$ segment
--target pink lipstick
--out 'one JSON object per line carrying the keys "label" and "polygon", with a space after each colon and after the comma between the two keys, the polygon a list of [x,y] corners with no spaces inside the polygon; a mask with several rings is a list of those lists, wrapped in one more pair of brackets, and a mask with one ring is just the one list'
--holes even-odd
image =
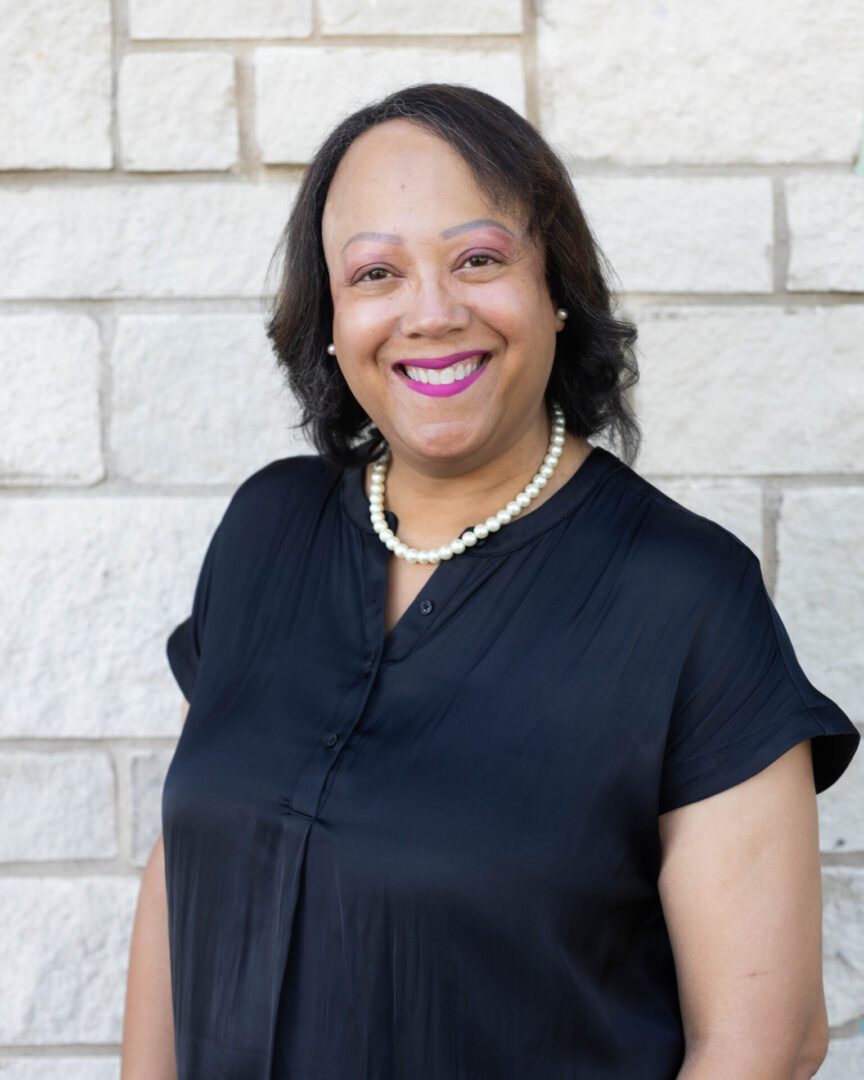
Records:
{"label": "pink lipstick", "polygon": [[[489,354],[480,350],[454,354],[443,358],[407,359],[393,366],[399,376],[411,389],[428,396],[445,397],[460,393],[476,382],[488,366]],[[436,371],[460,364],[464,361],[477,361],[479,357],[479,365],[468,374],[460,378],[454,378],[449,382],[430,381],[426,374],[420,375],[421,371]],[[406,368],[414,369],[413,376],[407,373]]]}

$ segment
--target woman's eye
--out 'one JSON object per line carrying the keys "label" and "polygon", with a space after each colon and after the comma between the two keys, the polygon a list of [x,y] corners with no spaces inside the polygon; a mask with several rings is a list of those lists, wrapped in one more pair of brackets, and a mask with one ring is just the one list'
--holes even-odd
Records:
{"label": "woman's eye", "polygon": [[490,255],[478,253],[467,257],[464,262],[463,265],[473,264],[473,268],[481,268],[493,264],[498,261]]}
{"label": "woman's eye", "polygon": [[361,281],[367,280],[370,281],[377,281],[384,280],[384,276],[388,274],[388,272],[385,268],[379,267],[374,267],[360,275],[356,280]]}

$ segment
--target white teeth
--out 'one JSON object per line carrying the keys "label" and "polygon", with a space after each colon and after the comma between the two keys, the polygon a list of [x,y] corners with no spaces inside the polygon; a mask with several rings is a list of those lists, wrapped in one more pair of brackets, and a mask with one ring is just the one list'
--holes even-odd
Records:
{"label": "white teeth", "polygon": [[475,359],[459,362],[443,369],[439,369],[411,366],[405,366],[404,370],[411,380],[434,385],[440,385],[451,384],[455,381],[466,378],[480,367],[483,360],[482,356]]}

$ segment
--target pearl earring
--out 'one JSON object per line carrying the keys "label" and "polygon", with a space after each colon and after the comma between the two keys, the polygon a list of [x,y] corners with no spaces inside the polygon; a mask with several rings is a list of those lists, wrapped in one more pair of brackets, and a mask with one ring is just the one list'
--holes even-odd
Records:
{"label": "pearl earring", "polygon": [[556,316],[563,321],[568,318],[569,312],[564,307],[559,307],[556,312]]}
{"label": "pearl earring", "polygon": [[335,356],[336,352],[335,343],[330,343],[327,347],[327,353],[331,356]]}

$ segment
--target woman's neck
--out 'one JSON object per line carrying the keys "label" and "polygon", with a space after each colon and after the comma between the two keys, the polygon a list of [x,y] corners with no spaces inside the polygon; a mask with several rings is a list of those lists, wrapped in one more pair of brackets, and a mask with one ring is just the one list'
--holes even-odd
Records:
{"label": "woman's neck", "polygon": [[[520,447],[518,452],[500,457],[487,466],[462,475],[444,478],[425,474],[394,455],[387,470],[385,508],[394,511],[399,521],[398,538],[411,547],[434,548],[449,542],[466,528],[483,521],[504,507],[531,479],[538,469],[546,452],[545,441],[532,455],[529,448]],[[591,451],[593,445],[567,431],[561,456],[552,476],[522,514],[529,514],[567,483]],[[365,490],[368,498],[372,468],[368,465],[365,476]]]}

